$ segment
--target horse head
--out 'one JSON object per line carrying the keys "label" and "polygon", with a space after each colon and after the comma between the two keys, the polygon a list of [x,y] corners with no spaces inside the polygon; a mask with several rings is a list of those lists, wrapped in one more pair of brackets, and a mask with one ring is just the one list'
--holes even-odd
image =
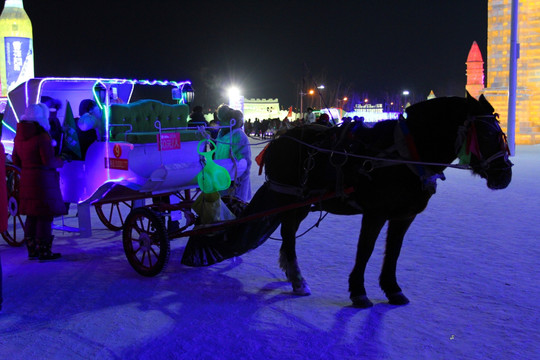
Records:
{"label": "horse head", "polygon": [[482,94],[478,101],[467,93],[467,102],[468,116],[462,128],[462,134],[458,138],[456,145],[460,150],[459,156],[461,163],[469,164],[473,172],[483,178],[487,180],[487,186],[491,189],[503,189],[507,187],[511,180],[513,163],[508,159],[510,155],[505,133],[501,129],[498,119],[498,114],[494,113],[494,109]]}

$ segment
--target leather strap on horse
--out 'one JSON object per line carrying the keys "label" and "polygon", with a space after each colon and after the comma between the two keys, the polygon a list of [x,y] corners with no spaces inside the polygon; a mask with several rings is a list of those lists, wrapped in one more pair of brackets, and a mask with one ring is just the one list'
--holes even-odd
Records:
{"label": "leather strap on horse", "polygon": [[[305,198],[311,196],[319,196],[327,191],[324,189],[315,189],[306,193],[306,184],[310,172],[315,165],[314,162],[314,157],[318,152],[313,147],[308,150],[308,156],[305,160],[302,178],[300,186],[285,184],[276,181],[269,178],[267,178],[266,182],[269,189],[278,193],[296,196],[300,198]],[[340,197],[345,197],[344,181],[342,167],[347,162],[347,155],[344,155],[344,160],[339,162],[334,162],[334,152],[331,152],[329,156],[329,161],[336,169],[336,187],[335,194]],[[343,143],[348,133],[350,126],[349,125],[339,129],[339,133],[334,135],[337,139],[332,146],[332,150],[339,149]],[[264,164],[263,155],[266,148],[259,155],[261,161],[260,165]],[[313,144],[312,146],[320,147],[320,144]]]}
{"label": "leather strap on horse", "polygon": [[[395,143],[396,143],[398,152],[403,158],[410,159],[414,161],[421,161],[415,144],[414,139],[411,134],[405,120],[399,119],[397,123],[394,134]],[[410,166],[413,171],[420,176],[423,176],[425,173],[425,169],[423,166],[414,164]]]}
{"label": "leather strap on horse", "polygon": [[[346,195],[344,191],[344,179],[343,172],[342,168],[348,160],[348,156],[344,154],[344,160],[340,162],[336,162],[334,158],[335,153],[333,151],[330,155],[329,160],[330,164],[336,169],[336,194],[343,199]],[[353,124],[350,122],[341,127],[340,128],[339,135],[337,140],[333,146],[331,150],[335,150],[347,153],[342,145],[347,137],[350,133],[350,129]]]}
{"label": "leather strap on horse", "polygon": [[270,179],[267,179],[266,182],[270,190],[283,194],[296,196],[301,198],[305,196],[303,187],[285,184],[280,183]]}
{"label": "leather strap on horse", "polygon": [[[410,132],[405,119],[398,119],[394,132],[394,139],[399,155],[406,159],[410,159],[416,162],[421,162],[414,140]],[[423,189],[433,194],[436,192],[436,180],[439,179],[445,180],[444,173],[435,173],[425,166],[418,164],[409,164],[406,165],[421,179]]]}
{"label": "leather strap on horse", "polygon": [[[290,210],[292,210],[327,200],[337,197],[336,192],[327,192],[322,195],[311,197],[306,200],[292,203],[281,207],[271,209],[261,212],[230,220],[210,224],[206,227],[189,230],[181,234],[182,238],[193,235],[204,235],[228,229],[231,225],[248,222],[267,216],[273,215]],[[344,190],[345,194],[350,194],[354,192],[354,187],[349,187]]]}

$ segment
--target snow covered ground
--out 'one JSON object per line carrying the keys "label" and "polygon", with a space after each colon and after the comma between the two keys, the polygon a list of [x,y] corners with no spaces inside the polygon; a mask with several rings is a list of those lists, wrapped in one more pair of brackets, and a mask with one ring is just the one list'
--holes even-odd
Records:
{"label": "snow covered ground", "polygon": [[[179,263],[186,240],[178,238],[172,242],[171,262],[162,275],[152,278],[141,277],[131,268],[124,255],[120,232],[110,232],[93,216],[93,237],[84,239],[73,233],[56,231],[55,250],[62,253],[62,260],[46,263],[27,260],[26,249],[0,244],[4,284],[4,303],[0,318],[0,359],[538,359],[540,355],[540,216],[540,146],[520,146],[512,159],[515,163],[513,181],[507,189],[498,191],[487,190],[485,182],[466,171],[449,169],[425,212],[419,215],[407,235],[398,267],[398,279],[411,303],[401,307],[388,305],[377,281],[385,243],[380,238],[366,273],[367,292],[376,306],[363,310],[351,307],[347,290],[348,274],[352,268],[361,216],[327,216],[323,223],[298,241],[299,262],[313,293],[307,297],[294,297],[277,262],[280,241],[270,240],[257,249],[239,258],[206,268],[189,268]],[[254,191],[263,180],[253,167]],[[302,227],[307,228],[315,222],[318,214],[311,214]],[[257,155],[262,145],[253,147],[253,156]],[[73,216],[65,221],[75,223]]]}

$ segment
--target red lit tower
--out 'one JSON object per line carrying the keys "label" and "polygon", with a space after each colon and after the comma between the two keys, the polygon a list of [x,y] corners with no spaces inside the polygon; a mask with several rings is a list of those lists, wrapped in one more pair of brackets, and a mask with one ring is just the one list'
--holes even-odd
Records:
{"label": "red lit tower", "polygon": [[466,72],[467,80],[466,89],[473,97],[478,98],[484,88],[484,70],[483,66],[484,62],[478,44],[474,41],[469,52],[468,57],[466,63]]}

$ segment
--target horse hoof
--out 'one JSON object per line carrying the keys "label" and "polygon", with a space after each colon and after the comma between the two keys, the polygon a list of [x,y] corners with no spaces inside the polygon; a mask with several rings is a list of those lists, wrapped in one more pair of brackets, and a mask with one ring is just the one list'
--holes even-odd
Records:
{"label": "horse hoof", "polygon": [[302,296],[306,296],[311,295],[311,291],[309,287],[305,281],[301,281],[303,282],[296,284],[292,284],[293,286],[293,292],[295,295]]}
{"label": "horse hoof", "polygon": [[401,292],[396,292],[398,293],[395,293],[387,295],[388,301],[389,299],[389,304],[394,305],[405,305],[409,303],[410,302],[408,298]]}
{"label": "horse hoof", "polygon": [[357,296],[351,297],[352,303],[353,301],[353,306],[357,308],[369,308],[373,306],[373,302],[369,300],[369,298],[365,295],[359,295],[361,296]]}

